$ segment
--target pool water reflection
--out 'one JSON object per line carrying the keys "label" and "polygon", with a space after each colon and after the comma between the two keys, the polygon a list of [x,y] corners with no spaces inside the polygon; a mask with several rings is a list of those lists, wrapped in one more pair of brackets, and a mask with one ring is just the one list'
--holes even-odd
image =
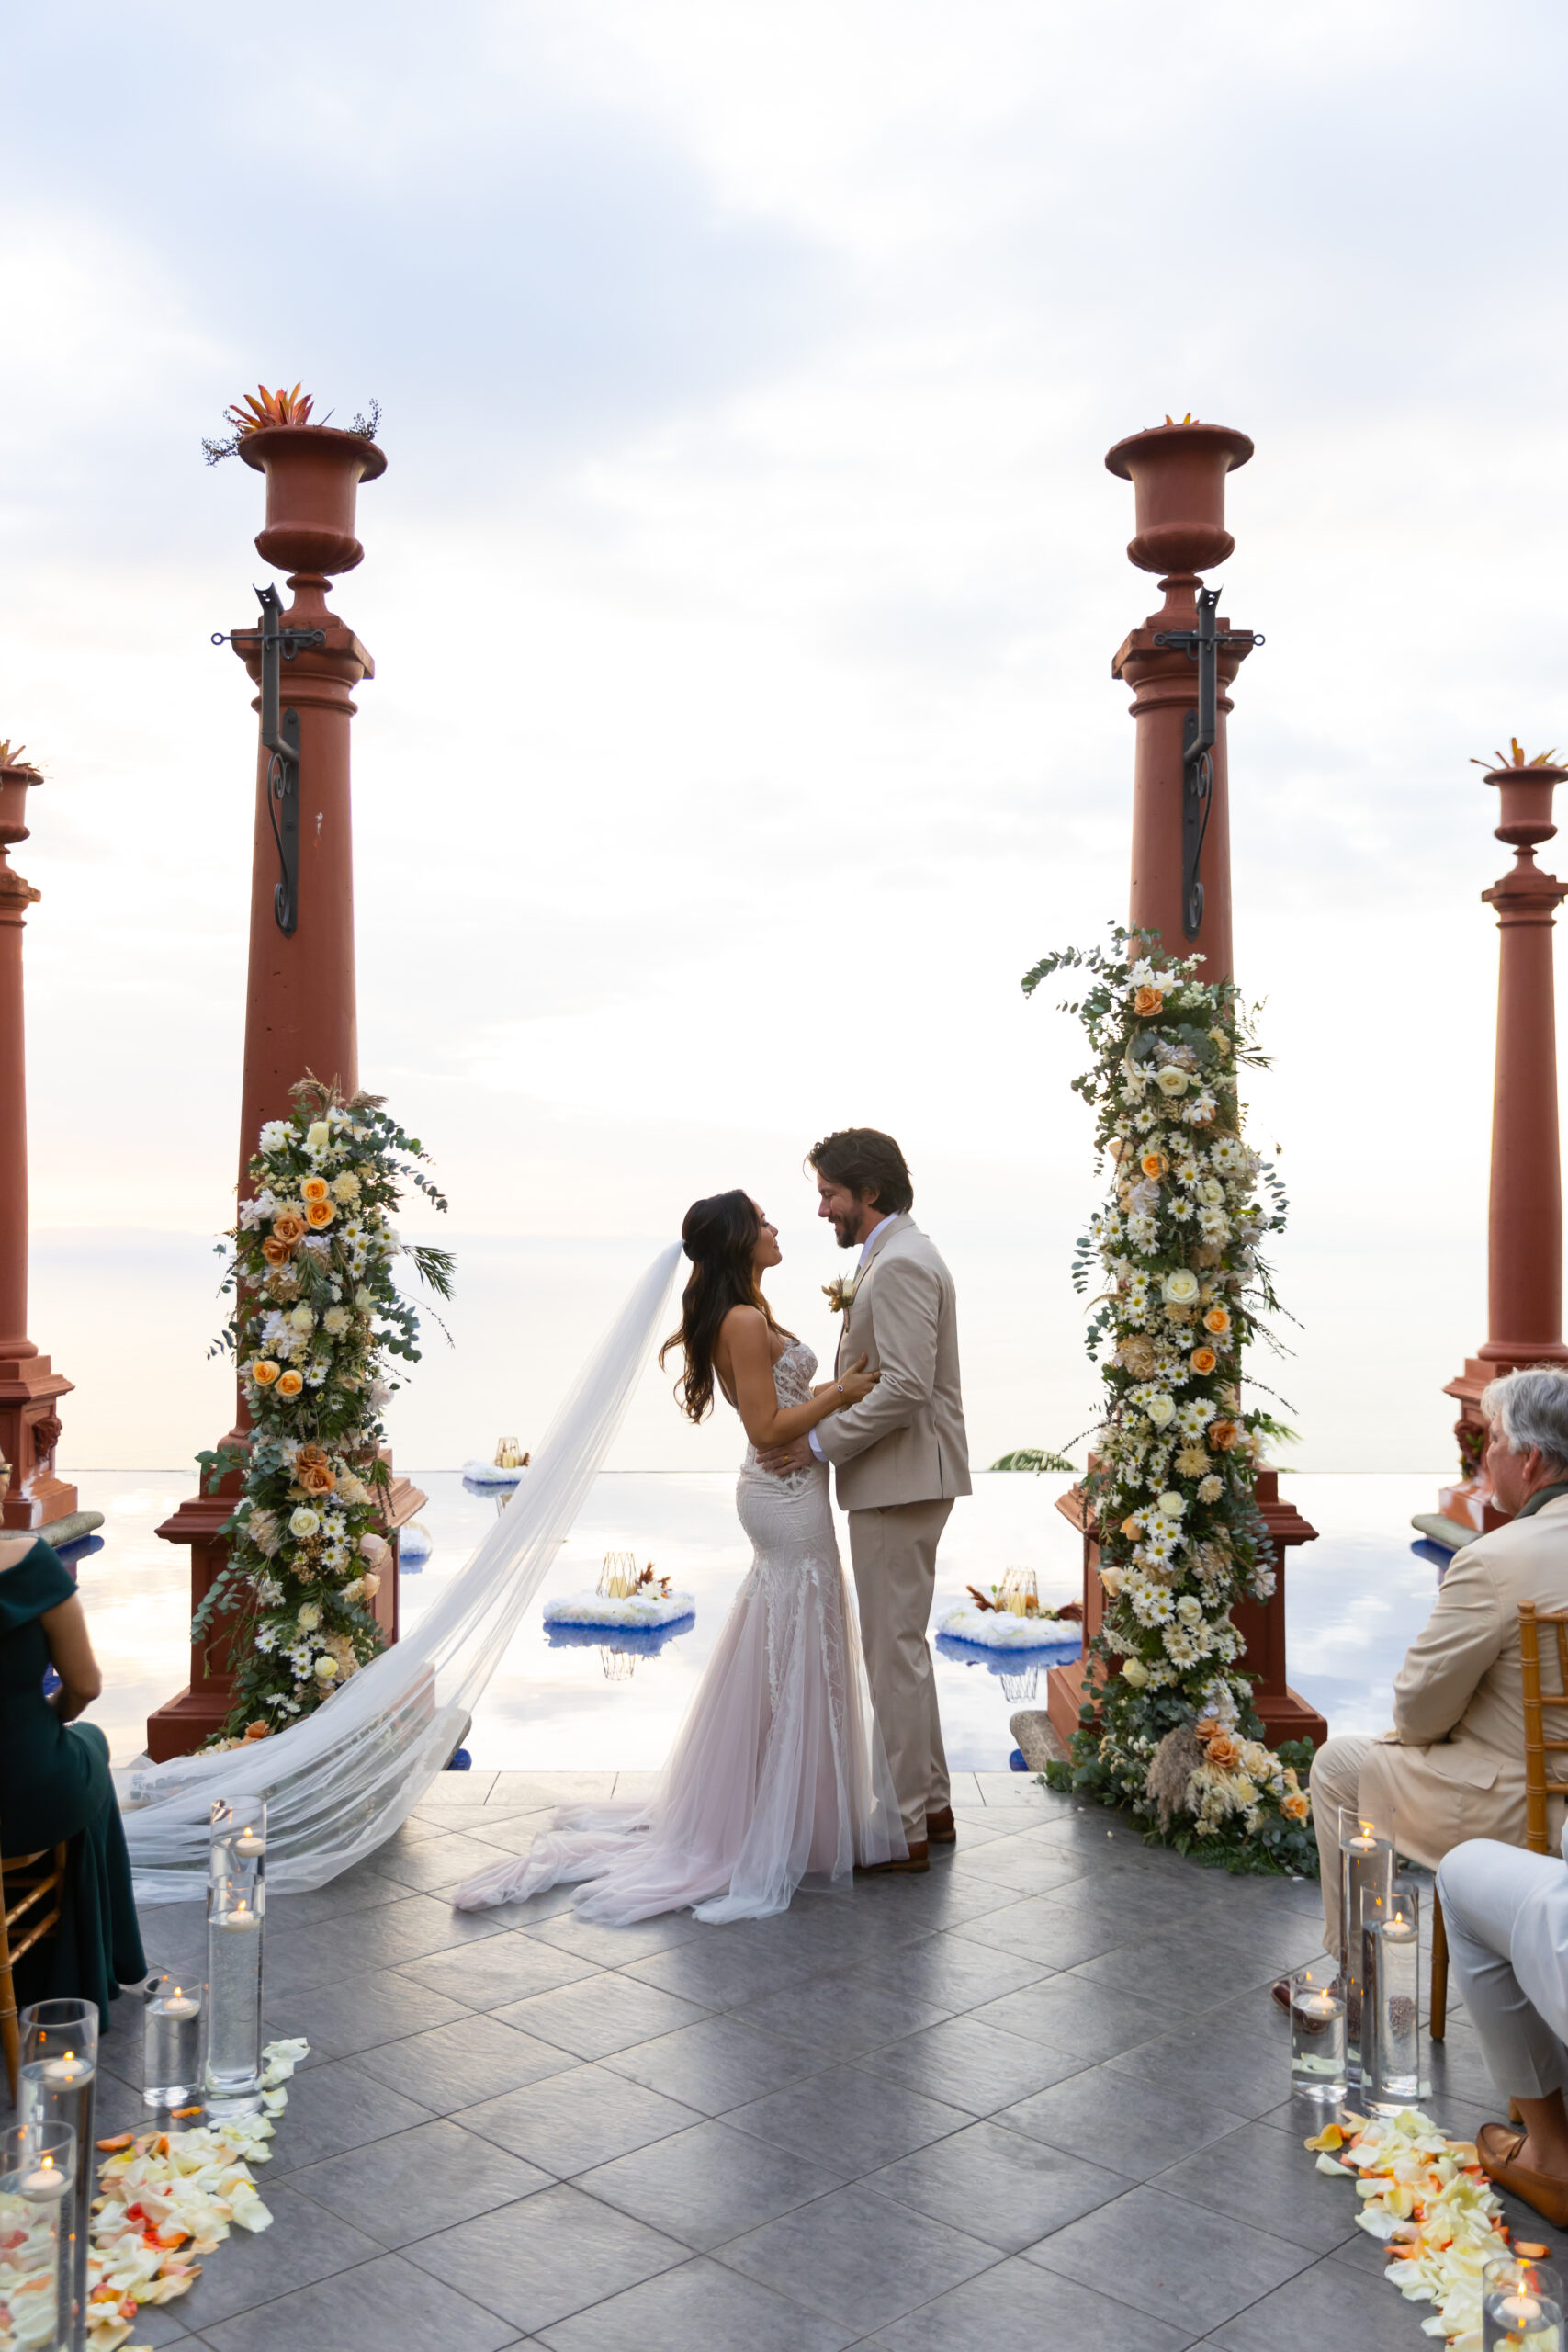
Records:
{"label": "pool water reflection", "polygon": [[[653,1769],[662,1761],[749,1563],[749,1548],[735,1519],[732,1474],[602,1476],[490,1685],[467,1744],[479,1769]],[[1388,1722],[1392,1675],[1432,1606],[1438,1569],[1414,1549],[1410,1513],[1435,1507],[1436,1476],[1291,1476],[1287,1489],[1320,1538],[1291,1559],[1289,1590],[1290,1679],[1340,1731],[1379,1729]],[[180,1473],[76,1473],[83,1506],[105,1511],[104,1548],[84,1560],[78,1572],[107,1684],[93,1712],[120,1763],[141,1749],[146,1714],[184,1683],[188,1655],[188,1559],[152,1533],[192,1487]],[[1043,1606],[1058,1606],[1078,1595],[1078,1538],[1054,1507],[1066,1481],[987,1474],[954,1510],[941,1552],[935,1611],[959,1604],[969,1582],[987,1588],[1012,1565],[1034,1568]],[[938,1638],[936,1665],[950,1764],[959,1770],[1002,1770],[1012,1744],[1007,1722],[1015,1706],[1043,1702],[1044,1667],[1032,1657],[994,1657]],[[650,1636],[586,1629],[583,1642],[548,1640],[539,1614],[547,1598],[593,1589],[605,1552],[631,1552],[695,1597],[694,1619]],[[411,1627],[448,1585],[497,1513],[493,1494],[466,1491],[460,1472],[412,1473],[431,1498],[419,1516],[434,1540],[429,1561],[401,1582],[403,1623]]]}

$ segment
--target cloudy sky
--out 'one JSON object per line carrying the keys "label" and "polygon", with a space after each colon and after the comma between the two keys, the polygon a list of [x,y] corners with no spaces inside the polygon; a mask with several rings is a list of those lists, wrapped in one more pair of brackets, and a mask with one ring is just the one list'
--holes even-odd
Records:
{"label": "cloudy sky", "polygon": [[[360,501],[367,560],[333,599],[377,656],[355,741],[362,1071],[435,1151],[463,1274],[451,1329],[397,1409],[400,1459],[437,1464],[541,1429],[560,1382],[693,1195],[743,1182],[784,1226],[784,1312],[825,1339],[818,1285],[833,1272],[799,1163],[816,1136],[853,1119],[893,1128],[959,1281],[976,1454],[1078,1431],[1093,1396],[1066,1261],[1094,1193],[1071,1024],[1017,978],[1049,946],[1092,940],[1125,910],[1132,731],[1109,657],[1157,598],[1124,559],[1131,496],[1101,466],[1109,444],[1171,410],[1242,426],[1258,453],[1233,485],[1225,610],[1269,638],[1239,679],[1231,738],[1238,966],[1275,1059],[1254,1118],[1290,1181],[1294,1227],[1280,1261],[1298,1358],[1280,1373],[1310,1468],[1446,1469],[1449,1379],[1483,1336],[1483,1218],[1496,933],[1477,895],[1506,864],[1472,752],[1564,741],[1562,13],[1546,5],[1314,5],[1219,14],[1000,0],[558,0],[237,19],[190,5],[61,5],[4,17],[7,166],[0,194],[0,723],[46,766],[19,867],[45,891],[28,931],[36,1339],[76,1382],[64,1453],[83,1465],[177,1464],[225,1426],[209,1236],[225,1221],[235,1159],[254,720],[234,658],[208,639],[251,615],[261,488],[240,465],[204,469],[198,441],[246,384],[302,380],[340,420],[378,397],[389,469]],[[734,1453],[733,1424],[691,1434],[648,1383],[618,1457],[636,1466],[711,1466]]]}

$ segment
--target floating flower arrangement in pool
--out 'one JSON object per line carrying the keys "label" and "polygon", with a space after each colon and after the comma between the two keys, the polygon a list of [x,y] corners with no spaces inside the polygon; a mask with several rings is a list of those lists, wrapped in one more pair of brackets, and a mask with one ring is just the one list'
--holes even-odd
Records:
{"label": "floating flower arrangement in pool", "polygon": [[638,1574],[634,1554],[606,1554],[595,1593],[569,1596],[547,1601],[543,1613],[547,1627],[615,1628],[633,1633],[671,1629],[695,1618],[695,1601],[692,1593],[673,1590],[669,1577],[659,1577],[651,1562]]}
{"label": "floating flower arrangement in pool", "polygon": [[513,1489],[518,1485],[530,1464],[530,1453],[522,1449],[515,1436],[503,1436],[498,1442],[493,1460],[488,1463],[471,1460],[464,1464],[461,1474],[466,1484],[474,1487]]}
{"label": "floating flower arrangement in pool", "polygon": [[938,1635],[982,1649],[1007,1652],[1045,1649],[1081,1640],[1081,1605],[1073,1601],[1058,1611],[1040,1608],[1035,1574],[1031,1568],[1009,1567],[1001,1582],[985,1594],[973,1585],[967,1588],[973,1604],[948,1610],[938,1622]]}

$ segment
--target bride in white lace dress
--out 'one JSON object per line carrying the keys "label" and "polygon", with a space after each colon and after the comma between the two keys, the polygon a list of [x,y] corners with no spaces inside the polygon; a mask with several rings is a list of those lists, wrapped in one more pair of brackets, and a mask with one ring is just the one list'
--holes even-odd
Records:
{"label": "bride in white lace dress", "polygon": [[694,1267],[682,1300],[682,1325],[660,1357],[679,1344],[684,1360],[676,1393],[691,1419],[704,1419],[716,1383],[738,1409],[750,1440],[738,1483],[737,1511],[755,1555],[650,1804],[562,1810],[525,1857],[502,1862],[463,1884],[456,1906],[468,1910],[513,1902],[563,1881],[588,1882],[575,1902],[582,1917],[616,1925],[687,1905],[712,1924],[786,1910],[795,1890],[847,1883],[855,1866],[876,1868],[906,1854],[897,1803],[873,1711],[831,1516],[825,1464],[776,1476],[758,1468],[758,1447],[784,1445],[870,1391],[864,1363],[814,1389],[815,1354],[775,1323],[760,1287],[761,1274],[782,1260],[775,1230],[754,1202],[739,1190],[695,1204],[684,1221],[682,1238]]}

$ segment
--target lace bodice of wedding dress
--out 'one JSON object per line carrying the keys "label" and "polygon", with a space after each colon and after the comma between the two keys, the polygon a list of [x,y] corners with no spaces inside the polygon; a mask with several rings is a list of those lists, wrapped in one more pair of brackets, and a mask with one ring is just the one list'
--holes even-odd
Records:
{"label": "lace bodice of wedding dress", "polygon": [[[749,1444],[737,1484],[737,1512],[754,1555],[649,1805],[563,1810],[525,1856],[483,1871],[457,1891],[457,1908],[513,1903],[561,1881],[589,1881],[575,1901],[585,1917],[618,1924],[690,1905],[705,1923],[784,1910],[796,1887],[847,1883],[856,1862],[882,1861],[905,1850],[890,1775],[873,1713],[832,1519],[826,1466],[816,1464],[781,1478],[761,1470]],[[774,1389],[782,1408],[807,1401],[818,1361],[808,1345],[792,1340],[773,1365]]]}

